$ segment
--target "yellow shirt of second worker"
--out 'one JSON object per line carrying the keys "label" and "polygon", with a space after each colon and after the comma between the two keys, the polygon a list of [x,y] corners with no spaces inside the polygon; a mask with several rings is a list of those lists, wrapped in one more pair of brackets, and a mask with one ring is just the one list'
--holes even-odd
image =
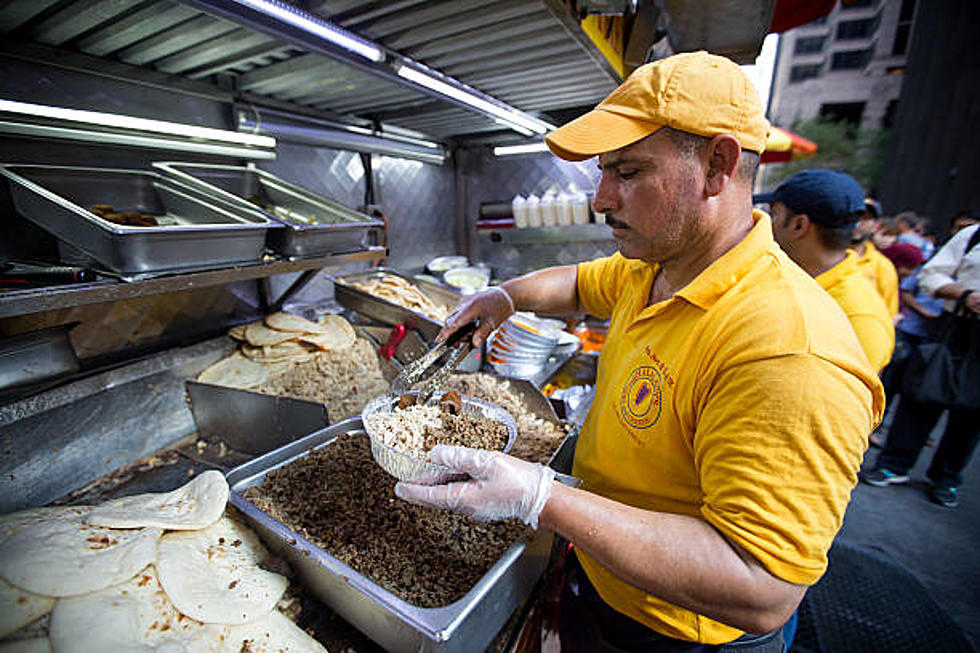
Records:
{"label": "yellow shirt of second worker", "polygon": [[840,306],[847,317],[869,361],[874,369],[880,371],[890,361],[895,342],[894,326],[887,307],[875,288],[867,279],[858,266],[856,252],[848,251],[844,260],[825,272],[816,277],[816,281]]}
{"label": "yellow shirt of second worker", "polygon": [[873,285],[883,300],[890,313],[891,317],[895,318],[899,313],[899,283],[896,269],[892,262],[878,250],[870,240],[865,243],[864,253],[858,257],[857,262],[859,268],[865,276]]}
{"label": "yellow shirt of second worker", "polygon": [[[634,507],[702,518],[755,557],[774,575],[791,583],[813,584],[826,569],[826,554],[840,526],[871,430],[880,420],[884,403],[883,390],[838,304],[775,245],[768,217],[757,210],[752,232],[671,299],[647,306],[657,267],[616,255],[578,265],[578,296],[587,312],[610,319],[609,333],[599,359],[595,398],[577,444],[573,471],[587,490]],[[732,641],[741,631],[653,596],[620,579],[578,548],[580,562],[603,600],[618,611],[669,637],[714,644]]]}

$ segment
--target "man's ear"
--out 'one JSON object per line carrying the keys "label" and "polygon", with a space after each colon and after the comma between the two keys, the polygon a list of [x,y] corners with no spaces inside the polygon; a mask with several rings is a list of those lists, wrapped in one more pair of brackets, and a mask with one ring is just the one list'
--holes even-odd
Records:
{"label": "man's ear", "polygon": [[741,149],[737,140],[729,134],[721,134],[713,137],[706,148],[707,162],[705,185],[705,194],[710,197],[719,195],[731,181],[738,165]]}
{"label": "man's ear", "polygon": [[795,238],[800,238],[806,235],[810,229],[811,223],[807,214],[803,213],[791,215],[788,219],[788,225],[790,234]]}

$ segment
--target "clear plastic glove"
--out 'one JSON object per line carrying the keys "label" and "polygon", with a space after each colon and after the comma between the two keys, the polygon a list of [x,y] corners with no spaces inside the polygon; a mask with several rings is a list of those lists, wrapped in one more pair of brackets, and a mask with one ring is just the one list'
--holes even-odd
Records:
{"label": "clear plastic glove", "polygon": [[462,447],[438,445],[429,453],[431,462],[446,466],[457,472],[470,475],[470,480],[432,486],[401,482],[395,486],[395,494],[400,498],[414,504],[452,510],[481,521],[489,521],[516,518],[537,529],[539,515],[550,496],[555,473],[551,468],[535,463],[530,463],[501,453]]}
{"label": "clear plastic glove", "polygon": [[436,337],[436,342],[441,342],[465,324],[475,320],[479,321],[479,326],[472,339],[473,345],[478,348],[488,338],[490,334],[512,315],[515,311],[514,303],[507,291],[500,286],[496,286],[470,296],[462,301],[447,318],[445,326]]}

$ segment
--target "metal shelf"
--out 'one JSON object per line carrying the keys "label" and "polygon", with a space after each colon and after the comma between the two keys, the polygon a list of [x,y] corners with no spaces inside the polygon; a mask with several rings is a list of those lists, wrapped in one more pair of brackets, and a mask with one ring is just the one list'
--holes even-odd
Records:
{"label": "metal shelf", "polygon": [[574,242],[587,242],[608,241],[612,240],[611,230],[606,224],[589,224],[543,227],[517,228],[482,230],[477,232],[480,239],[495,243],[515,245],[524,244],[562,244]]}
{"label": "metal shelf", "polygon": [[109,279],[88,283],[0,292],[0,318],[30,314],[90,304],[109,302],[135,297],[167,293],[226,284],[232,282],[265,278],[281,274],[317,270],[322,268],[366,261],[379,260],[386,256],[385,247],[373,247],[362,251],[289,261],[279,260],[266,263],[261,263],[127,282]]}

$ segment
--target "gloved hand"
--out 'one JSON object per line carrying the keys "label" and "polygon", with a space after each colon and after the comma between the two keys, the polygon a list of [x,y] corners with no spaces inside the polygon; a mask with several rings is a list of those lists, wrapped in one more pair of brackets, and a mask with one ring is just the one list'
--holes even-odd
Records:
{"label": "gloved hand", "polygon": [[430,453],[430,461],[469,475],[469,480],[433,486],[426,486],[400,481],[395,487],[395,495],[411,503],[432,507],[450,509],[478,520],[485,521],[518,518],[536,529],[541,511],[550,496],[555,473],[551,468],[535,463],[529,463],[502,453],[455,446],[437,445]]}
{"label": "gloved hand", "polygon": [[474,347],[479,347],[488,338],[490,334],[515,312],[514,304],[510,296],[505,289],[499,286],[494,286],[485,291],[470,296],[462,301],[447,318],[445,326],[436,337],[436,342],[441,342],[462,326],[474,320],[479,320],[479,326],[472,339]]}

